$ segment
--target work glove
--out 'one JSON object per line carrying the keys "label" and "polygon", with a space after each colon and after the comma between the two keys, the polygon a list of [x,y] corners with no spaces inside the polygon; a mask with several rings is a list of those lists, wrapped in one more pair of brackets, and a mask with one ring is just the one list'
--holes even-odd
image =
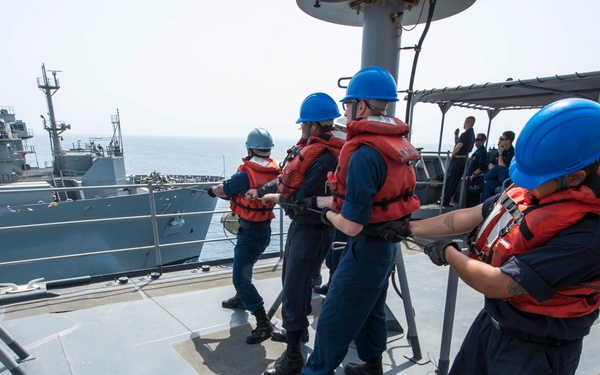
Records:
{"label": "work glove", "polygon": [[304,198],[301,202],[297,204],[297,207],[296,212],[299,214],[305,214],[309,212],[307,211],[314,210],[320,210],[317,206],[316,201],[317,197],[313,195],[313,197]]}
{"label": "work glove", "polygon": [[452,241],[444,240],[438,240],[425,246],[424,251],[429,257],[432,262],[436,265],[440,266],[444,265],[448,265],[445,256],[445,251],[444,249],[448,246],[453,246],[456,250],[461,251],[457,243]]}
{"label": "work glove", "polygon": [[327,218],[326,213],[332,210],[330,209],[332,208],[326,207],[322,209],[321,214],[321,221],[326,225],[331,226],[333,225],[331,221]]}
{"label": "work glove", "polygon": [[411,237],[410,224],[410,219],[400,221],[393,221],[384,223],[377,227],[378,235],[387,241],[397,243],[401,241],[407,237]]}

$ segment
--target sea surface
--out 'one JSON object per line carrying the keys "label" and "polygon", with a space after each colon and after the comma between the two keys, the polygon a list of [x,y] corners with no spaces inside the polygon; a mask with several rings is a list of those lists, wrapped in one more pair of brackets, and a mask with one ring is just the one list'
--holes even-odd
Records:
{"label": "sea surface", "polygon": [[[152,136],[128,136],[123,138],[122,144],[127,174],[147,174],[154,172],[166,175],[180,174],[187,175],[212,175],[228,177],[236,172],[242,158],[246,155],[245,138],[164,137]],[[201,261],[232,258],[236,236],[226,231],[220,221],[224,213],[214,213],[206,240],[228,238],[224,241],[204,243],[200,257]],[[27,142],[27,147],[35,149],[35,153],[27,156],[28,163],[33,166],[51,166],[50,142],[47,135],[38,135]],[[285,238],[274,234],[281,232],[281,218],[283,222],[283,232],[287,231],[289,220],[281,211],[276,209],[276,218],[272,224],[273,237],[266,252],[279,252],[282,248],[281,241],[285,242]],[[287,154],[287,150],[296,143],[297,139],[274,139],[275,146],[271,156],[280,163]],[[90,142],[90,136],[63,133],[62,148],[67,149]],[[216,211],[229,210],[229,201],[218,199]],[[425,145],[425,150],[437,150],[437,146]]]}

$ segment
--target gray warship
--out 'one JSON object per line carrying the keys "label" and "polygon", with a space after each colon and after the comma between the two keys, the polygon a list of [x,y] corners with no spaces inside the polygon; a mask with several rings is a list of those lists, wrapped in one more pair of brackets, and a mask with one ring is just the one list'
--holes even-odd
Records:
{"label": "gray warship", "polygon": [[17,119],[12,107],[0,107],[0,234],[2,241],[0,252],[0,282],[19,284],[42,278],[46,281],[115,273],[135,269],[146,269],[198,259],[204,240],[213,214],[184,216],[191,212],[209,212],[215,209],[216,201],[205,193],[202,183],[220,181],[222,176],[173,176],[151,173],[147,176],[131,176],[126,174],[123,143],[119,113],[111,116],[112,136],[90,138],[89,143],[79,144],[70,149],[62,149],[61,134],[70,129],[70,125],[56,122],[52,97],[60,87],[56,71],[47,71],[42,64],[42,76],[36,82],[47,100],[48,118],[42,116],[44,128],[49,134],[54,164],[49,168],[31,167],[26,158],[34,151],[26,145],[33,133],[23,121]]}

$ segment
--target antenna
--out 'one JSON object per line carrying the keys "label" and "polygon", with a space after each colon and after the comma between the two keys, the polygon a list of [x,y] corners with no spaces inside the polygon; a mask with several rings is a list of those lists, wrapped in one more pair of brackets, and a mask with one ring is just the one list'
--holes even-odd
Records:
{"label": "antenna", "polygon": [[222,177],[225,177],[225,155],[223,155],[223,166]]}

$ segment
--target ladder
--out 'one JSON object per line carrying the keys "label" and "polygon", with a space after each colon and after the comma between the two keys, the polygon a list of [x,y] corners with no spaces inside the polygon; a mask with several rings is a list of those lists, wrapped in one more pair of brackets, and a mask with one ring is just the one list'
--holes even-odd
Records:
{"label": "ladder", "polygon": [[[67,193],[68,192],[60,190],[62,191],[56,191],[58,201],[61,202],[67,201],[68,197]],[[63,188],[65,187],[64,182],[62,178],[54,178],[54,186],[57,188]]]}

